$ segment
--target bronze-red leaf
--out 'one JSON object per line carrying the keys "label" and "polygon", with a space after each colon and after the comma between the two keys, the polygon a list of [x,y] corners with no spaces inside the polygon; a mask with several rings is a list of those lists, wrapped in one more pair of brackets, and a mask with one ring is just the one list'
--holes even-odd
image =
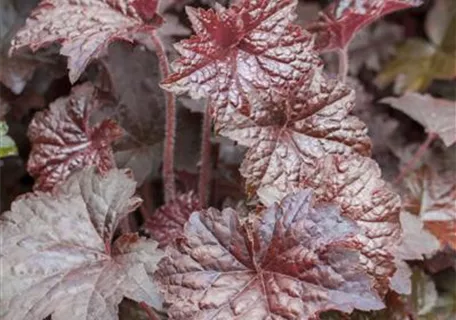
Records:
{"label": "bronze-red leaf", "polygon": [[[87,0],[83,1],[75,0],[42,0],[27,20],[25,26],[18,32],[13,40],[11,50],[13,52],[25,47],[30,47],[33,51],[57,41],[62,44],[61,53],[68,57],[69,79],[74,83],[92,60],[98,58],[104,54],[106,49],[111,42],[121,39],[128,41],[133,41],[136,34],[142,32],[151,32],[159,26],[160,20],[156,14],[157,0]],[[158,19],[153,19],[156,15]]]}
{"label": "bronze-red leaf", "polygon": [[112,120],[106,119],[94,126],[90,126],[89,121],[90,114],[99,104],[94,87],[87,83],[73,88],[70,96],[57,99],[50,105],[50,109],[36,114],[29,127],[28,134],[32,147],[27,166],[29,173],[36,178],[34,189],[41,190],[51,190],[54,185],[65,180],[72,171],[91,165],[97,166],[100,171],[104,172],[116,166],[111,147],[111,143],[122,135],[122,129]]}
{"label": "bronze-red leaf", "polygon": [[274,319],[313,319],[322,311],[332,309],[350,312],[355,308],[367,310],[385,307],[372,288],[371,279],[364,273],[359,256],[359,244],[354,238],[360,231],[354,222],[340,216],[337,206],[327,204],[314,206],[311,190],[303,190],[287,197],[279,204],[273,205],[258,215],[252,215],[243,225],[239,219],[238,213],[231,209],[226,209],[222,212],[212,209],[193,213],[185,227],[184,237],[167,248],[166,258],[161,262],[155,276],[165,295],[165,300],[170,304],[169,313],[170,319],[243,319],[247,320]]}

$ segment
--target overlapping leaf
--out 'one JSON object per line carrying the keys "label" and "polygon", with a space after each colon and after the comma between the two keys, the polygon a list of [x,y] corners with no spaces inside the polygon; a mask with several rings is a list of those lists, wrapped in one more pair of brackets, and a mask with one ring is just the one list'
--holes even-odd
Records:
{"label": "overlapping leaf", "polygon": [[264,91],[271,90],[295,83],[312,68],[317,68],[322,64],[312,50],[313,45],[310,35],[304,32],[298,27],[291,24],[295,17],[296,0],[261,0],[255,1],[241,0],[227,9],[218,6],[216,10],[212,9],[208,10],[188,8],[187,12],[196,35],[176,45],[176,50],[182,55],[172,65],[175,72],[162,82],[163,87],[178,94],[188,92],[193,98],[210,97],[217,108],[240,108],[242,104],[242,96],[254,90]]}
{"label": "overlapping leaf", "polygon": [[52,314],[53,320],[108,320],[117,319],[118,305],[124,296],[137,301],[144,301],[154,307],[161,308],[161,299],[148,275],[154,272],[156,265],[162,254],[156,247],[156,242],[141,239],[135,234],[124,234],[111,245],[114,232],[120,220],[139,205],[141,200],[133,196],[136,184],[124,171],[112,170],[104,177],[96,173],[93,166],[71,176],[66,183],[57,187],[52,194],[39,192],[25,195],[13,203],[11,211],[4,213],[0,218],[1,233],[0,262],[3,267],[1,275],[2,291],[2,298],[0,302],[0,318],[11,320],[28,320],[43,319]]}
{"label": "overlapping leaf", "polygon": [[400,197],[385,186],[385,182],[381,178],[381,172],[375,161],[369,158],[358,156],[343,157],[337,156],[329,156],[322,159],[312,175],[303,172],[304,176],[300,179],[302,187],[310,187],[315,189],[316,200],[340,204],[341,210],[341,215],[356,221],[364,232],[358,236],[358,240],[363,244],[360,250],[364,258],[364,267],[377,279],[376,288],[381,293],[386,293],[390,279],[396,270],[392,250],[398,243],[401,232],[399,217],[401,206]]}
{"label": "overlapping leaf", "polygon": [[[396,51],[396,46],[404,39],[404,29],[402,26],[386,22],[387,21],[381,21],[361,30],[355,36],[348,46],[349,64],[349,73],[356,76],[364,65],[368,70],[380,71],[383,64],[390,59]],[[332,60],[333,64],[336,64],[336,60]]]}
{"label": "overlapping leaf", "polygon": [[338,81],[326,80],[319,72],[309,73],[299,86],[297,91],[291,92],[288,98],[270,102],[261,100],[251,96],[252,109],[258,110],[249,117],[236,113],[232,114],[230,120],[221,125],[220,133],[246,146],[250,147],[241,166],[241,173],[247,179],[246,183],[249,190],[254,190],[264,185],[273,184],[281,191],[291,191],[290,186],[295,186],[299,180],[301,172],[310,172],[314,170],[319,159],[329,154],[352,154],[357,153],[368,156],[370,152],[370,143],[365,125],[355,117],[348,114],[354,106],[354,93]]}
{"label": "overlapping leaf", "polygon": [[116,161],[118,167],[131,169],[137,182],[141,185],[148,176],[157,174],[161,165],[165,124],[165,99],[163,91],[158,85],[160,77],[157,58],[154,52],[147,51],[127,43],[117,43],[110,46],[107,57],[101,60],[105,72],[99,73],[106,77],[97,84],[113,95],[116,101],[116,105],[107,104],[94,113],[93,120],[104,119],[108,117],[117,121],[124,131],[124,135],[114,143],[113,148]]}
{"label": "overlapping leaf", "polygon": [[95,89],[88,83],[74,88],[70,96],[58,99],[50,105],[50,109],[36,114],[28,129],[28,135],[32,144],[32,148],[28,163],[28,172],[36,178],[35,189],[44,190],[50,190],[57,183],[65,180],[72,171],[90,165],[95,165],[102,171],[107,171],[115,166],[111,143],[122,135],[122,129],[112,120],[107,119],[92,127],[89,124],[89,117],[92,111],[99,105],[99,101],[96,97]]}
{"label": "overlapping leaf", "polygon": [[119,39],[133,41],[135,34],[142,32],[150,32],[156,28],[160,19],[156,14],[157,0],[88,0],[84,1],[74,0],[43,0],[27,20],[25,26],[17,33],[12,44],[12,52],[25,47],[30,47],[33,51],[54,42],[62,43],[61,54],[68,56],[69,77],[71,82],[75,82],[88,65],[90,61],[100,57],[111,42]]}
{"label": "overlapping leaf", "polygon": [[410,193],[406,201],[406,208],[413,213],[419,215],[426,228],[438,238],[443,246],[447,245],[456,250],[456,189],[455,172],[451,170],[442,171],[428,166],[422,166],[408,181],[408,185]]}
{"label": "overlapping leaf", "polygon": [[456,142],[456,121],[454,121],[456,117],[456,105],[454,101],[443,99],[435,98],[429,95],[423,95],[416,93],[406,93],[406,94],[398,98],[391,97],[382,99],[381,102],[389,104],[394,108],[400,110],[425,127],[428,132],[437,134],[443,141],[447,147],[450,146]]}
{"label": "overlapping leaf", "polygon": [[401,239],[398,245],[394,250],[394,254],[396,259],[397,270],[391,281],[391,287],[397,292],[401,294],[410,294],[412,290],[412,285],[410,277],[413,272],[404,260],[423,260],[424,256],[436,253],[440,246],[439,242],[435,236],[428,231],[424,229],[424,225],[420,218],[406,211],[402,211],[400,215],[400,219],[403,232]]}
{"label": "overlapping leaf", "polygon": [[165,204],[156,210],[152,216],[145,223],[143,227],[146,232],[150,233],[151,237],[159,242],[159,247],[165,247],[183,233],[184,226],[193,212],[201,209],[198,197],[194,192],[189,192],[177,196],[176,199]]}
{"label": "overlapping leaf", "polygon": [[280,204],[274,205],[242,224],[235,210],[225,209],[222,213],[215,209],[193,213],[184,229],[185,237],[180,239],[167,249],[167,257],[162,260],[155,275],[165,293],[165,300],[172,305],[169,310],[170,319],[244,319],[248,320],[273,319],[311,319],[324,310],[333,309],[349,312],[354,308],[366,310],[383,308],[383,304],[372,290],[371,280],[363,273],[359,258],[357,242],[352,237],[360,231],[354,223],[340,216],[337,206],[329,205],[314,206],[310,189],[286,197]]}
{"label": "overlapping leaf", "polygon": [[318,51],[322,52],[338,50],[346,48],[356,33],[364,27],[383,16],[398,10],[399,10],[419,5],[423,2],[420,0],[336,0],[322,12],[318,21],[312,22],[305,28],[317,36],[316,47]]}
{"label": "overlapping leaf", "polygon": [[375,80],[376,85],[383,88],[393,82],[395,86],[394,88],[396,93],[402,93],[406,91],[425,91],[430,85],[434,79],[449,80],[456,78],[456,61],[455,57],[456,53],[456,2],[449,0],[436,0],[433,8],[427,16],[426,29],[430,42],[420,38],[411,38],[398,49],[396,57],[388,63]]}

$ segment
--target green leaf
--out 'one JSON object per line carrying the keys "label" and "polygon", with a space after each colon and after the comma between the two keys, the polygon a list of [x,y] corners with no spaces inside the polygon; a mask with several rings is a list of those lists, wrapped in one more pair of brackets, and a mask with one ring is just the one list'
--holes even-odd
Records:
{"label": "green leaf", "polygon": [[8,126],[5,121],[0,121],[0,158],[4,158],[4,157],[16,155],[18,154],[18,150],[16,145],[13,139],[7,135],[8,130]]}
{"label": "green leaf", "polygon": [[[378,87],[383,88],[394,82],[395,84],[395,92],[399,94],[408,91],[425,91],[429,87],[433,80],[450,80],[456,78],[456,2],[451,1],[447,1],[443,8],[436,5],[428,15],[427,20],[427,25],[430,26],[447,22],[444,28],[427,30],[431,41],[427,41],[419,38],[412,38],[399,47],[395,58],[387,64],[381,73],[376,77],[375,82]],[[442,14],[447,15],[442,18]],[[436,19],[441,19],[438,21],[433,21]],[[441,41],[436,44],[435,41]]]}

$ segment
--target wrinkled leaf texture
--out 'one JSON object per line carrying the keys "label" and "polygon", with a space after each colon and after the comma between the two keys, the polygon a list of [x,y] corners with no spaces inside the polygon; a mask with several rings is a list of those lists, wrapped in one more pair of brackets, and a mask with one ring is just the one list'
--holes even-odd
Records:
{"label": "wrinkled leaf texture", "polygon": [[340,204],[341,215],[355,221],[363,232],[357,236],[358,240],[362,245],[360,251],[363,257],[363,264],[367,271],[376,279],[375,287],[382,295],[388,290],[389,278],[393,276],[396,268],[394,261],[393,248],[398,244],[401,233],[401,228],[399,218],[401,203],[400,197],[386,186],[385,181],[381,179],[381,170],[375,161],[367,157],[355,156],[346,157],[340,156],[328,156],[319,162],[312,174],[307,174],[300,179],[301,187],[315,188],[315,197],[320,201]]}
{"label": "wrinkled leaf texture", "polygon": [[101,171],[106,171],[116,166],[112,150],[111,143],[122,135],[122,130],[113,120],[105,119],[93,127],[89,125],[89,119],[91,112],[99,106],[100,102],[96,96],[96,90],[91,84],[87,83],[79,86],[74,87],[69,97],[60,98],[53,102],[48,110],[37,113],[28,128],[28,136],[32,144],[32,148],[27,165],[28,172],[36,179],[34,189],[43,191],[51,190],[56,184],[65,180],[72,171],[95,164]]}
{"label": "wrinkled leaf texture", "polygon": [[272,184],[281,191],[289,191],[296,186],[302,173],[311,172],[315,169],[318,160],[330,154],[354,154],[369,155],[371,148],[366,126],[356,117],[349,115],[354,106],[355,93],[340,82],[327,79],[319,72],[309,72],[299,85],[296,90],[290,92],[287,98],[270,101],[264,101],[260,98],[250,95],[250,102],[256,112],[249,117],[237,112],[230,115],[230,120],[220,125],[220,134],[237,141],[241,144],[249,147],[240,169],[242,174],[246,179],[247,189],[251,192],[265,185]]}
{"label": "wrinkled leaf texture", "polygon": [[28,46],[34,51],[55,42],[62,43],[61,54],[68,57],[69,78],[73,84],[92,60],[101,57],[110,43],[116,40],[134,41],[135,34],[152,32],[160,25],[160,19],[156,14],[157,0],[152,0],[42,0],[26,21],[25,25],[16,35],[12,42],[11,53]]}
{"label": "wrinkled leaf texture", "polygon": [[165,247],[183,233],[184,226],[193,212],[201,209],[198,196],[192,191],[178,195],[175,199],[158,208],[150,218],[145,222],[143,227],[146,232],[150,234],[152,238],[159,242],[159,247]]}
{"label": "wrinkled leaf texture", "polygon": [[137,184],[126,172],[115,169],[103,176],[96,173],[96,168],[89,167],[73,175],[62,185],[55,187],[53,194],[40,192],[26,194],[13,202],[11,210],[3,214],[0,219],[1,233],[0,261],[2,266],[1,281],[2,285],[2,298],[0,304],[0,318],[7,320],[30,320],[43,319],[52,314],[52,320],[108,320],[117,319],[118,305],[123,297],[145,302],[156,308],[160,308],[162,301],[148,275],[154,272],[156,265],[162,254],[154,241],[139,238],[136,234],[124,234],[111,245],[114,232],[120,220],[140,205],[141,199],[133,196]]}
{"label": "wrinkled leaf texture", "polygon": [[422,4],[422,0],[336,0],[324,9],[317,21],[311,22],[306,26],[307,30],[316,36],[316,50],[323,52],[339,50],[345,49],[351,41],[356,33],[364,27],[384,16],[395,11],[420,5]]}
{"label": "wrinkled leaf texture", "polygon": [[383,304],[372,290],[371,279],[364,273],[359,260],[359,243],[352,237],[360,231],[354,222],[341,217],[336,205],[313,205],[312,191],[308,189],[290,195],[279,204],[275,204],[242,224],[237,213],[232,209],[225,209],[222,213],[213,208],[193,213],[185,227],[185,236],[167,248],[166,256],[160,263],[155,276],[165,294],[165,301],[172,305],[169,310],[170,319],[242,319],[257,320],[269,318],[278,319],[311,319],[324,310],[333,309],[349,312],[356,308],[366,310],[383,308]]}
{"label": "wrinkled leaf texture", "polygon": [[283,86],[295,84],[302,76],[312,68],[318,68],[322,64],[312,50],[313,42],[310,35],[291,23],[295,18],[296,0],[241,0],[226,9],[218,5],[216,9],[205,10],[187,7],[187,13],[196,34],[189,39],[183,40],[174,46],[181,56],[172,65],[174,72],[161,84],[164,88],[179,94],[187,92],[194,98],[211,97],[217,116],[223,118],[226,113],[234,109],[242,109],[243,95],[255,91],[269,92],[280,91]]}

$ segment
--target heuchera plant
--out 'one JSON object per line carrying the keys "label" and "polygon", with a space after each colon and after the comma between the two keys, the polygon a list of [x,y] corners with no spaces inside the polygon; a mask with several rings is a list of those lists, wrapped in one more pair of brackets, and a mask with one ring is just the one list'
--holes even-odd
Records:
{"label": "heuchera plant", "polygon": [[[405,295],[412,293],[411,270],[406,260],[424,260],[439,250],[456,250],[456,184],[443,163],[416,168],[434,141],[449,147],[456,142],[455,127],[456,108],[453,101],[413,92],[380,100],[422,125],[429,136],[414,154],[408,155],[392,187],[384,179],[379,164],[371,157],[378,128],[370,128],[356,116],[373,100],[354,79],[349,79],[349,45],[358,32],[389,13],[422,5],[422,0],[334,0],[313,21],[295,25],[298,0],[235,0],[226,6],[186,7],[185,11],[194,34],[174,44],[176,53],[167,46],[173,29],[165,19],[164,10],[176,10],[184,1],[124,0],[41,0],[12,39],[9,54],[15,58],[60,44],[60,54],[66,58],[71,90],[35,114],[27,129],[31,147],[26,170],[34,179],[33,191],[20,195],[0,217],[0,320],[119,320],[119,304],[127,299],[135,301],[143,319],[299,320],[324,318],[330,310],[340,319],[348,319],[354,311],[373,319],[383,319],[382,309],[393,310],[394,319],[415,319],[423,309],[410,309]],[[125,42],[155,53],[162,79],[127,81],[155,70],[141,70],[141,51],[131,51],[139,74],[122,74],[129,66],[111,52],[111,44]],[[186,148],[182,107],[189,104],[175,95],[189,95],[203,114],[199,148]],[[216,180],[219,186],[240,185],[236,172],[242,177],[243,200],[227,208],[227,197],[217,198],[211,184]],[[176,169],[181,146],[187,159],[199,151],[199,173],[186,175]],[[338,52],[339,75],[329,74],[320,53]],[[160,191],[153,193],[147,180],[162,155]],[[163,137],[142,120],[151,113],[164,131]],[[23,91],[37,64],[18,87],[9,79],[6,85],[17,94]],[[133,165],[158,148],[164,146],[145,166]],[[134,95],[144,91],[160,97],[142,100]],[[125,160],[126,143],[138,149]],[[177,35],[187,34],[184,27],[175,25]],[[219,164],[214,158],[214,144],[218,145]],[[162,106],[149,106],[150,101],[164,102]],[[227,137],[215,144],[213,135]],[[435,5],[441,13],[445,0]],[[165,201],[151,201],[152,194]],[[118,48],[118,52],[127,52],[129,47]],[[147,143],[140,139],[153,134]]]}

